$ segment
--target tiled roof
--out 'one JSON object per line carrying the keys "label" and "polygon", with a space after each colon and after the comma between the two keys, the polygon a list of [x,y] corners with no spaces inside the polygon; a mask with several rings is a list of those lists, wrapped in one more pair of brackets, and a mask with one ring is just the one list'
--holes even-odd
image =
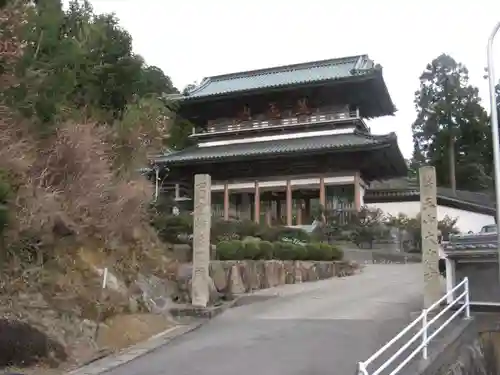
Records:
{"label": "tiled roof", "polygon": [[372,135],[356,131],[349,134],[342,134],[326,136],[307,137],[301,138],[254,142],[215,146],[206,147],[194,146],[159,158],[155,160],[158,163],[176,163],[203,161],[211,161],[243,157],[253,157],[262,155],[286,154],[307,151],[331,150],[336,149],[351,149],[380,146],[391,144],[397,144],[397,139],[395,134],[391,133],[387,135]]}
{"label": "tiled roof", "polygon": [[476,234],[456,235],[451,236],[449,242],[445,245],[444,249],[445,251],[462,250],[480,250],[497,249],[498,245],[497,240],[497,233],[480,234]]}
{"label": "tiled roof", "polygon": [[[403,183],[403,179],[398,179],[393,182],[389,181],[372,183],[371,187],[366,191],[365,200],[374,201],[381,199],[387,200],[389,198],[399,199],[398,198],[412,197],[419,200],[419,190],[418,181],[406,180],[406,188]],[[437,187],[437,196],[438,200],[456,203],[463,206],[474,206],[482,209],[482,211],[490,213],[494,212],[496,204],[493,198],[487,193],[458,190],[454,192],[451,188],[443,187]]]}
{"label": "tiled roof", "polygon": [[214,76],[203,79],[200,85],[183,95],[172,96],[172,98],[179,99],[185,99],[206,97],[236,92],[241,92],[264,88],[280,87],[297,84],[328,81],[353,77],[368,74],[379,68],[373,61],[369,59],[367,55],[360,55],[356,56],[311,62],[277,67],[251,71],[229,74]]}

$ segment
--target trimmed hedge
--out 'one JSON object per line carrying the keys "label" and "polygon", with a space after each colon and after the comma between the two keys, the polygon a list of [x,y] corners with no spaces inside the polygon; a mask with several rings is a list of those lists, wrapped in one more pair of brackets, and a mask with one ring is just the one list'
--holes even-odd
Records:
{"label": "trimmed hedge", "polygon": [[281,241],[285,238],[294,241],[294,240],[305,243],[311,242],[311,236],[306,232],[299,228],[291,228],[280,226],[270,227],[263,224],[257,224],[250,220],[241,220],[243,221],[232,220],[228,221],[218,220],[212,223],[211,234],[211,239],[212,243],[218,243],[222,241],[242,240],[247,237],[256,237],[266,241],[272,242]]}
{"label": "trimmed hedge", "polygon": [[343,251],[335,246],[324,243],[310,243],[303,246],[294,244],[287,242],[251,241],[229,240],[231,241],[223,241],[216,245],[216,257],[220,260],[268,260],[272,259],[283,260],[297,260],[326,261],[341,260],[343,257]]}

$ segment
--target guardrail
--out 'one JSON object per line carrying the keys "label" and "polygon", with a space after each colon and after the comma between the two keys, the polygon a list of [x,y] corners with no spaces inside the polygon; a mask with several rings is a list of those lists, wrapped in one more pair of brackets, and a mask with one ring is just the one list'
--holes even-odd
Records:
{"label": "guardrail", "polygon": [[[420,351],[422,354],[422,359],[428,359],[428,343],[447,326],[464,310],[465,319],[470,319],[469,283],[467,276],[462,281],[440,299],[428,308],[423,310],[419,317],[412,322],[401,331],[392,339],[375,353],[370,358],[363,362],[358,362],[358,375],[379,375],[391,365],[396,363],[396,360],[416,341],[420,338],[422,342],[390,372],[390,375],[395,375],[415,357]],[[413,328],[417,326],[420,322],[422,328],[415,334],[388,359],[376,369],[371,372],[368,371],[368,367]],[[429,327],[433,325],[441,317],[455,305],[460,306],[443,324],[439,326],[429,336]],[[428,319],[429,313],[438,308],[449,296],[453,296],[460,287],[464,290],[461,294],[445,307],[438,312],[432,319]]]}

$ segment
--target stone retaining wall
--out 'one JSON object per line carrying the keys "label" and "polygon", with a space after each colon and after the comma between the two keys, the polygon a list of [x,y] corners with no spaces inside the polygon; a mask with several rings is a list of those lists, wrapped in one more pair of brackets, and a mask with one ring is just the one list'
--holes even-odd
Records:
{"label": "stone retaining wall", "polygon": [[[358,263],[346,261],[310,261],[244,260],[242,261],[211,261],[210,265],[211,289],[210,303],[215,303],[217,299],[231,299],[238,295],[258,290],[286,284],[292,284],[319,280],[336,277],[353,275],[359,268]],[[183,277],[178,277],[178,290],[176,302],[189,303],[191,286],[190,273],[192,265],[184,264],[182,268]]]}

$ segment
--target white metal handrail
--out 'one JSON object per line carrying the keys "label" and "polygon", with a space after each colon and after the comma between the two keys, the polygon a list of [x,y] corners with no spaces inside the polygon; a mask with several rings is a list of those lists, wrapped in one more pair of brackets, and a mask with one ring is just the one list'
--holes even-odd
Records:
{"label": "white metal handrail", "polygon": [[[387,343],[369,358],[365,361],[358,363],[358,375],[378,375],[396,361],[400,355],[412,345],[416,341],[421,337],[421,342],[419,346],[412,351],[409,355],[402,360],[389,375],[395,375],[415,357],[420,351],[424,360],[428,358],[428,343],[447,326],[464,310],[465,319],[470,319],[469,283],[467,276],[463,280],[427,309],[423,309],[421,314]],[[368,373],[368,366],[371,364],[384,353],[413,328],[419,324],[423,327],[415,334],[388,359],[376,369]],[[455,305],[461,305],[442,325],[438,326],[434,332],[429,335],[429,327],[433,325],[441,317]],[[429,313],[437,308],[460,288],[463,288],[463,292],[445,307],[438,312],[432,319],[428,320]],[[463,300],[463,304],[459,302]]]}

